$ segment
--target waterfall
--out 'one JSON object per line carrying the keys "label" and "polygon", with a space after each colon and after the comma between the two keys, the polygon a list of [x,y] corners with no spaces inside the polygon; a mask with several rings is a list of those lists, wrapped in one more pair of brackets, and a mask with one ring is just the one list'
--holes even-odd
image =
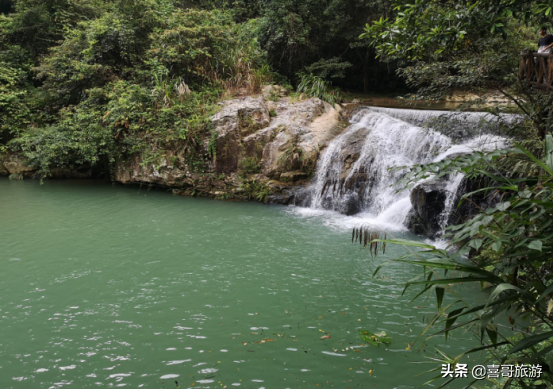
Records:
{"label": "waterfall", "polygon": [[[506,146],[506,139],[496,134],[501,127],[513,120],[514,116],[495,116],[485,113],[465,113],[441,111],[415,110],[365,107],[351,117],[351,125],[330,143],[320,156],[312,183],[307,189],[301,205],[314,209],[334,210],[347,215],[364,215],[379,223],[402,226],[411,208],[410,191],[401,191],[395,186],[411,165],[439,162],[447,157],[478,150],[489,151]],[[445,196],[444,207],[440,216],[440,227],[443,232],[456,202],[459,187],[463,180],[463,175],[458,174],[443,181]],[[430,177],[423,181],[434,179]]]}

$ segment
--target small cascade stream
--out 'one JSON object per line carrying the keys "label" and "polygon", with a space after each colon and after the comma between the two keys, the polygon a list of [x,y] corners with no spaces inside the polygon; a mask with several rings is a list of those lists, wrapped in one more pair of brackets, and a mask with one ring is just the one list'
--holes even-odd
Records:
{"label": "small cascade stream", "polygon": [[[447,157],[475,151],[489,151],[505,147],[508,141],[497,134],[500,127],[513,120],[513,116],[495,116],[484,113],[465,113],[441,111],[394,109],[389,108],[365,107],[352,116],[350,126],[330,143],[320,156],[312,184],[308,188],[301,205],[316,210],[333,210],[343,214],[366,218],[373,223],[405,229],[407,216],[412,208],[409,190],[401,191],[395,186],[412,165],[441,161]],[[463,175],[458,174],[440,181],[446,197],[439,220],[441,235],[448,223],[450,214],[455,206]],[[434,179],[430,176],[425,182]]]}

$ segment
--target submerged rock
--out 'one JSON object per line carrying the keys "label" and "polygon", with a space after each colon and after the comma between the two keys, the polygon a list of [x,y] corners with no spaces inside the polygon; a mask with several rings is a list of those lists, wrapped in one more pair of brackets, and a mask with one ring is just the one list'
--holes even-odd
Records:
{"label": "submerged rock", "polygon": [[350,193],[346,198],[342,204],[342,206],[340,210],[339,210],[341,213],[349,216],[354,215],[362,211],[360,203],[359,198],[356,193]]}

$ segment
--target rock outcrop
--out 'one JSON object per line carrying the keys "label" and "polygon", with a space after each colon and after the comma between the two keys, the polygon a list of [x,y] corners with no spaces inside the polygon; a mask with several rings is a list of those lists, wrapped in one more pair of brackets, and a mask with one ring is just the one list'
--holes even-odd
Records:
{"label": "rock outcrop", "polygon": [[408,217],[407,225],[410,230],[416,234],[422,234],[430,238],[434,238],[441,230],[441,223],[445,206],[445,202],[447,198],[446,183],[441,181],[430,181],[416,186],[411,192],[410,199],[412,205],[412,209]]}
{"label": "rock outcrop", "polygon": [[410,197],[412,208],[407,217],[407,226],[409,230],[416,234],[421,234],[433,239],[437,238],[443,231],[444,227],[463,223],[485,209],[499,202],[499,195],[493,192],[489,193],[481,192],[469,196],[468,199],[460,203],[462,196],[484,187],[486,184],[479,181],[464,178],[458,187],[457,192],[452,202],[452,208],[447,213],[445,210],[445,205],[448,194],[447,187],[448,183],[443,180],[434,180],[417,185],[412,191]]}
{"label": "rock outcrop", "polygon": [[[221,110],[211,117],[213,132],[207,135],[201,145],[191,148],[178,140],[159,150],[151,149],[142,154],[138,153],[117,160],[111,172],[112,180],[123,183],[166,187],[187,195],[199,195],[226,198],[253,198],[284,203],[290,202],[293,196],[291,189],[310,179],[314,170],[319,151],[342,129],[340,107],[334,107],[316,98],[308,99],[289,98],[287,89],[276,85],[263,86],[261,95],[237,98],[220,102]],[[16,153],[0,156],[0,175],[8,175],[13,178],[38,177],[38,169],[27,164],[24,158]],[[95,175],[89,166],[73,168],[58,167],[51,169],[50,178],[89,178]]]}
{"label": "rock outcrop", "polygon": [[[218,134],[216,143],[217,153],[215,168],[216,172],[225,173],[237,172],[239,160],[243,152],[242,140],[255,132],[268,126],[270,122],[270,113],[262,97],[247,97],[233,100],[226,103],[221,111],[212,117],[212,124]],[[251,144],[249,149],[253,149]]]}
{"label": "rock outcrop", "polygon": [[0,156],[0,174],[5,175],[9,175],[13,178],[26,177],[32,177],[36,171],[36,168],[29,166],[24,159],[19,155],[14,153],[10,153],[5,155]]}
{"label": "rock outcrop", "polygon": [[[159,152],[160,158],[148,163],[139,154],[115,163],[114,179],[118,182],[160,186],[174,188],[180,193],[230,198],[251,197],[252,188],[256,189],[256,197],[280,203],[288,203],[292,195],[286,192],[292,187],[308,180],[313,172],[319,151],[342,129],[340,111],[317,98],[295,101],[287,97],[285,88],[277,86],[265,86],[261,96],[239,98],[221,102],[222,109],[211,118],[215,138],[205,140],[201,169],[192,165],[184,150],[176,146]],[[205,158],[215,145],[215,157]]]}
{"label": "rock outcrop", "polygon": [[[4,155],[0,155],[0,176],[10,176],[10,178],[15,179],[32,178],[37,176],[38,168],[29,165],[21,155],[14,153],[9,153]],[[76,168],[60,167],[56,167],[51,170],[49,177],[53,179],[60,179],[75,178],[79,179],[84,178],[90,178],[94,176],[91,168],[87,166],[81,166]]]}

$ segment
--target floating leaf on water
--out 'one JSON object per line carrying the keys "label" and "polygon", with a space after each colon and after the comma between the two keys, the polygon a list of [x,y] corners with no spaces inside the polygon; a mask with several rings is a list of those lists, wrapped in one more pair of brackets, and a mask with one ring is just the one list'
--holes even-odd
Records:
{"label": "floating leaf on water", "polygon": [[362,340],[370,344],[375,346],[379,346],[381,344],[389,344],[393,341],[392,340],[384,331],[380,332],[374,334],[365,329],[361,329],[357,332]]}
{"label": "floating leaf on water", "polygon": [[321,340],[329,339],[332,337],[329,335],[325,335],[321,337]]}

